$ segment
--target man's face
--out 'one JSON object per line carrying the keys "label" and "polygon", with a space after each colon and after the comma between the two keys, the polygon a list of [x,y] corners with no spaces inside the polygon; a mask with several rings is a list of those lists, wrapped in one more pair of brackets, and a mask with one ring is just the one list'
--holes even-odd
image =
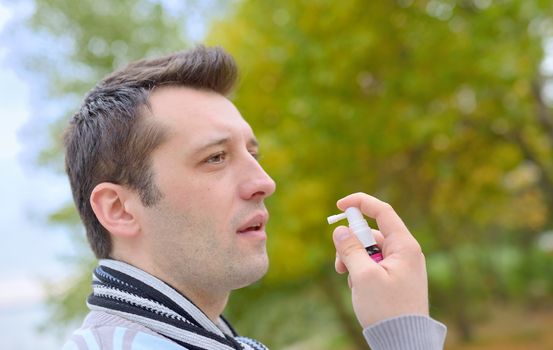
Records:
{"label": "man's face", "polygon": [[153,207],[143,207],[139,218],[155,274],[178,289],[182,287],[224,291],[228,291],[253,283],[264,275],[268,267],[265,227],[268,217],[263,201],[275,191],[275,184],[256,160],[258,146],[251,128],[231,102],[217,93],[181,87],[162,87],[149,96],[154,119],[169,131],[167,140],[152,153],[151,157],[155,183],[163,194],[163,198]]}

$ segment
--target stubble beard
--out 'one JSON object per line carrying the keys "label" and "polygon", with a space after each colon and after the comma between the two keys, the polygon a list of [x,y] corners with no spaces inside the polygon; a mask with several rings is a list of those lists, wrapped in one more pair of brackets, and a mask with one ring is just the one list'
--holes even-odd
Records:
{"label": "stubble beard", "polygon": [[237,270],[231,273],[235,278],[232,279],[231,284],[233,290],[242,288],[252,284],[258,281],[267,273],[269,266],[269,261],[268,256],[266,250],[265,244],[263,244],[262,251],[254,255],[247,258],[248,260],[246,263],[239,266],[235,266]]}
{"label": "stubble beard", "polygon": [[[244,287],[256,282],[264,276],[268,270],[269,262],[265,241],[254,242],[250,241],[243,242],[236,232],[231,232],[230,228],[224,232],[220,232],[212,220],[206,217],[192,217],[192,215],[179,215],[168,208],[159,207],[157,219],[160,230],[167,231],[161,235],[165,237],[164,242],[158,242],[158,261],[169,282],[175,284],[175,286],[200,290],[226,292]],[[241,221],[245,215],[238,214],[236,219],[231,221]],[[180,246],[175,249],[176,241],[180,241]],[[231,238],[221,240],[222,236]]]}

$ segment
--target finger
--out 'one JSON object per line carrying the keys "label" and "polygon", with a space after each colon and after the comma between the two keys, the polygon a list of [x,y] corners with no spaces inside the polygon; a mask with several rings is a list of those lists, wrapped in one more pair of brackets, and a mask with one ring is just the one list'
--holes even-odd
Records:
{"label": "finger", "polygon": [[375,219],[381,232],[385,237],[390,236],[411,236],[411,234],[401,219],[389,204],[365,193],[354,193],[339,200],[337,203],[339,209],[344,210],[350,207],[357,207],[367,216]]}
{"label": "finger", "polygon": [[378,246],[382,248],[384,243],[385,238],[384,237],[380,231],[376,229],[371,229],[371,233],[372,232],[374,237],[376,241]]}
{"label": "finger", "polygon": [[338,255],[336,255],[335,266],[335,268],[338,274],[342,274],[346,272],[347,272],[347,268]]}
{"label": "finger", "polygon": [[368,266],[377,265],[369,256],[364,248],[356,236],[350,232],[350,229],[344,226],[339,226],[334,230],[333,237],[334,242],[339,257],[349,272],[354,275],[361,272],[366,271]]}

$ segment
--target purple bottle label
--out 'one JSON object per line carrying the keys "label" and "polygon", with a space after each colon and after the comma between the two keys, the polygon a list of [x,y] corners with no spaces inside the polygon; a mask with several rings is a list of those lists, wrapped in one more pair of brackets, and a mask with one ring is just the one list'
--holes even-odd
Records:
{"label": "purple bottle label", "polygon": [[374,246],[367,247],[365,248],[367,252],[374,261],[378,263],[379,262],[383,260],[383,256],[381,251],[379,247],[376,245],[372,245]]}
{"label": "purple bottle label", "polygon": [[383,256],[382,253],[377,253],[369,256],[374,260],[374,261],[378,263],[379,262],[383,260]]}

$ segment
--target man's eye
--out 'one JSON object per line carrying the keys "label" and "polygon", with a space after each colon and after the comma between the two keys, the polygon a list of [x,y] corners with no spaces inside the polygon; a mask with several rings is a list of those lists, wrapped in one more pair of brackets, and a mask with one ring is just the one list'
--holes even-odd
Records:
{"label": "man's eye", "polygon": [[261,155],[257,152],[252,152],[254,151],[250,152],[251,156],[255,159],[259,161],[261,157]]}
{"label": "man's eye", "polygon": [[207,158],[205,162],[211,164],[219,164],[223,162],[226,158],[226,153],[224,152],[219,152]]}

